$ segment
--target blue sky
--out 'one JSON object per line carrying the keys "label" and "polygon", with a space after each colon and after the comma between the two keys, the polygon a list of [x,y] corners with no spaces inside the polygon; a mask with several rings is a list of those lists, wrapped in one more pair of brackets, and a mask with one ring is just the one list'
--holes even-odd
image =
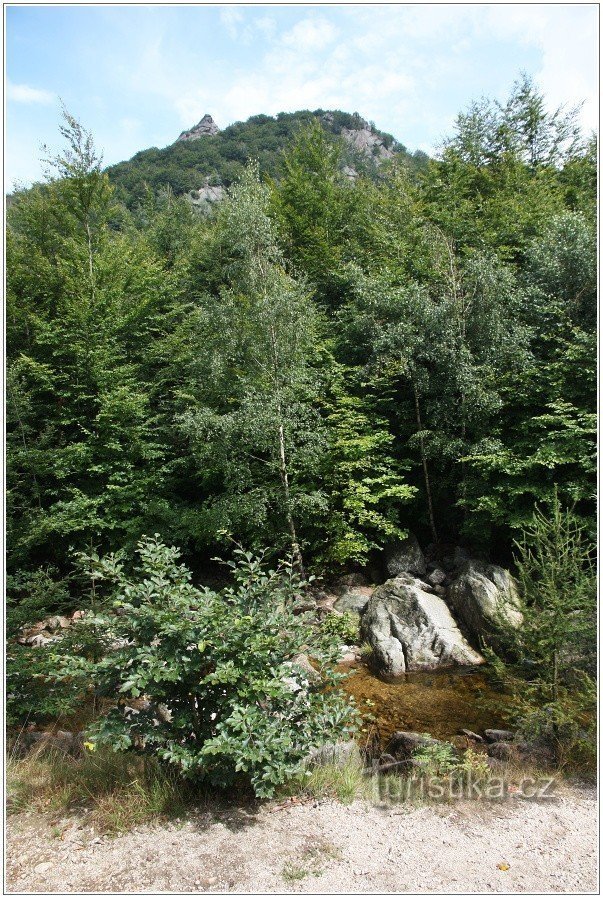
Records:
{"label": "blue sky", "polygon": [[265,5],[201,6],[7,6],[6,11],[6,121],[5,172],[9,188],[14,182],[29,183],[42,175],[40,144],[56,147],[61,102],[92,131],[107,164],[128,158],[142,148],[167,145],[209,111],[221,127],[254,114],[323,107],[356,111],[396,137],[410,149],[432,151],[452,127],[456,114],[481,95],[504,99],[521,70],[533,76],[552,106],[584,102],[580,119],[587,130],[596,128],[598,111],[598,10],[594,4],[540,5],[449,5],[427,4],[336,6],[318,4],[310,6]]}

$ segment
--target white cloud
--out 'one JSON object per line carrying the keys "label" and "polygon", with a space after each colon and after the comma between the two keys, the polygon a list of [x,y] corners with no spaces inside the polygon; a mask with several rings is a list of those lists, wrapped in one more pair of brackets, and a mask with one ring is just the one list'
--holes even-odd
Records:
{"label": "white cloud", "polygon": [[[219,13],[219,22],[238,46],[215,57],[209,49],[184,44],[158,28],[144,34],[134,66],[120,60],[115,64],[121,80],[135,93],[153,95],[161,105],[177,112],[181,129],[193,125],[208,111],[221,127],[261,112],[268,114],[304,108],[338,108],[359,113],[410,146],[435,146],[451,128],[457,111],[483,94],[504,100],[514,78],[520,74],[507,63],[504,55],[512,52],[535,78],[553,106],[587,100],[581,119],[587,127],[596,122],[597,96],[596,61],[596,18],[588,6],[520,5],[395,5],[325,7],[321,10],[301,8],[297,21],[274,7],[265,10],[225,6]],[[492,47],[491,60],[485,72],[481,70],[483,54]]]}
{"label": "white cloud", "polygon": [[55,102],[57,98],[55,94],[46,90],[34,88],[25,84],[15,84],[8,81],[7,88],[7,100],[15,102],[29,104],[40,104],[49,105]]}
{"label": "white cloud", "polygon": [[305,52],[322,50],[334,41],[337,35],[337,31],[330,21],[323,18],[316,19],[304,19],[295,24],[292,29],[282,35],[282,43],[299,51]]}
{"label": "white cloud", "polygon": [[243,13],[235,7],[225,7],[220,12],[220,20],[226,29],[229,36],[233,39],[237,38],[239,31],[239,25],[243,22],[244,18]]}

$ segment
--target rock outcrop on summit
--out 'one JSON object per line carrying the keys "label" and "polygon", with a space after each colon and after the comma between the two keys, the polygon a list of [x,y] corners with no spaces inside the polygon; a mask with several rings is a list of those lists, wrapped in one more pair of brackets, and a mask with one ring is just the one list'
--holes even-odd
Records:
{"label": "rock outcrop on summit", "polygon": [[186,130],[181,133],[176,142],[183,141],[197,140],[205,136],[214,136],[220,132],[220,129],[213,119],[211,115],[205,114],[198,124],[189,130]]}

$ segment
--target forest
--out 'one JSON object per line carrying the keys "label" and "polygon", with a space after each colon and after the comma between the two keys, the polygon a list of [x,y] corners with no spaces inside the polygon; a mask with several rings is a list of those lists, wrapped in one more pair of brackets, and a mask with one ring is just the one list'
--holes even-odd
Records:
{"label": "forest", "polygon": [[[595,613],[592,571],[596,506],[596,141],[580,132],[576,110],[553,110],[528,78],[520,78],[505,103],[481,99],[459,114],[453,132],[431,160],[404,151],[349,178],[349,147],[312,115],[253,118],[248,143],[240,142],[241,125],[168,152],[152,149],[107,171],[87,129],[65,111],[62,154],[48,159],[48,179],[12,197],[7,222],[7,602],[9,719],[16,723],[67,713],[94,681],[97,695],[145,696],[154,681],[158,701],[172,710],[164,726],[137,728],[112,712],[99,723],[98,738],[124,749],[142,745],[189,775],[199,770],[221,786],[246,770],[258,795],[270,795],[314,742],[355,726],[337,690],[314,690],[301,713],[309,722],[306,744],[293,746],[287,727],[237,685],[237,669],[246,668],[246,688],[284,702],[288,696],[266,685],[265,657],[291,658],[306,643],[327,666],[336,629],[309,635],[303,616],[286,610],[305,587],[379,564],[384,548],[413,534],[435,553],[456,545],[529,578],[539,553],[525,548],[526,534],[542,541],[564,525],[570,559],[554,575],[577,588],[562,593],[555,609],[553,703],[578,694],[575,678],[560,682],[558,644],[575,638],[572,611],[584,622]],[[16,638],[26,624],[85,607],[88,623],[66,651],[25,648]],[[201,215],[183,195],[198,186],[201,152],[227,190],[223,200]],[[204,703],[221,726],[200,719],[201,697],[186,704],[202,674]],[[272,747],[269,761],[242,738],[252,730]],[[591,689],[593,642],[579,679]],[[116,657],[102,647],[117,634],[124,641]],[[188,667],[176,659],[189,646],[199,647]],[[153,641],[160,627],[164,640],[162,668]],[[555,728],[575,713],[566,702]],[[221,633],[223,654],[207,660]],[[516,670],[508,686],[522,692]]]}

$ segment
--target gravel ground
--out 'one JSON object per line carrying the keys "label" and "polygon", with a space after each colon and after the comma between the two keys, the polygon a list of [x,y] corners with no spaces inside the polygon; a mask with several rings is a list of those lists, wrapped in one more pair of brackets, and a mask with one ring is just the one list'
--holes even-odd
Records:
{"label": "gravel ground", "polygon": [[268,804],[238,808],[207,808],[181,822],[139,828],[116,838],[100,837],[73,818],[52,822],[30,812],[8,817],[6,884],[8,893],[131,892],[408,893],[510,892],[597,893],[597,832],[596,793],[590,789],[573,789],[544,802],[528,801],[514,797],[499,803],[466,802],[453,804],[379,807],[362,801],[345,806],[336,802]]}

